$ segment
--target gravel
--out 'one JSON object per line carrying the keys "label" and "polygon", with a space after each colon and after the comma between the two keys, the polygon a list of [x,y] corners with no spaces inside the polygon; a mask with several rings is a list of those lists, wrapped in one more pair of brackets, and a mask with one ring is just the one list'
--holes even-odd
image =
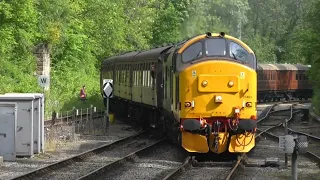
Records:
{"label": "gravel", "polygon": [[[291,155],[288,156],[288,169],[284,169],[284,154],[279,148],[278,142],[271,139],[267,136],[262,135],[262,136],[259,142],[252,151],[247,154],[249,161],[254,162],[262,161],[263,163],[266,158],[278,158],[280,167],[249,167],[239,168],[236,170],[234,179],[241,180],[267,180],[271,179],[275,180],[290,179],[291,177]],[[320,179],[320,169],[315,162],[307,158],[302,155],[298,155],[298,179]],[[320,127],[320,124],[313,122],[307,125],[303,124],[298,119],[300,118],[295,118],[292,120],[293,124],[289,123],[289,127],[306,133],[310,133],[310,130],[313,135],[320,133],[318,126]],[[264,121],[259,125],[259,129],[265,129],[269,127],[273,124],[276,124],[289,117],[281,112],[282,116],[273,116],[268,119]],[[277,136],[284,135],[284,130],[283,127],[272,130],[272,133]],[[319,145],[315,144],[309,144],[309,147],[312,152],[319,152]],[[276,110],[283,109],[287,109],[291,106],[286,104],[286,105],[277,106]],[[267,108],[261,110],[265,112]]]}
{"label": "gravel", "polygon": [[163,142],[148,150],[147,152],[143,154],[138,156],[131,161],[127,161],[124,165],[119,166],[112,171],[108,171],[104,176],[98,179],[126,180],[137,179],[162,179],[180,165],[188,154],[180,147],[179,147],[168,142]]}
{"label": "gravel", "polygon": [[181,179],[181,180],[185,179],[192,180],[213,180],[211,179],[218,180],[224,180],[230,171],[232,169],[229,167],[192,167],[190,170],[186,171],[183,175],[176,179]]}
{"label": "gravel", "polygon": [[70,179],[76,179],[82,176],[87,174],[92,171],[112,162],[121,158],[129,154],[134,151],[138,150],[147,146],[156,141],[155,139],[151,139],[145,136],[139,136],[138,138],[132,139],[115,146],[113,146],[98,154],[94,154],[83,159],[78,159],[75,163],[71,163],[61,169],[46,173],[40,177],[36,178],[40,180],[53,179],[57,180]]}
{"label": "gravel", "polygon": [[15,162],[4,162],[0,167],[0,179],[10,179],[26,173],[44,166],[70,157],[79,154],[88,150],[96,148],[102,145],[109,144],[115,141],[134,134],[138,132],[128,125],[123,123],[117,120],[114,124],[110,124],[107,134],[104,136],[83,136],[78,139],[74,141],[69,142],[64,140],[56,142],[54,142],[55,148],[50,149],[43,153],[36,155],[32,158],[20,158]]}
{"label": "gravel", "polygon": [[[255,167],[245,167],[244,169],[240,169],[234,173],[236,173],[236,176],[232,179],[237,180],[286,180],[290,180],[291,178],[291,169],[282,169],[267,167],[263,168]],[[318,169],[311,169],[307,167],[303,168],[299,167],[298,170],[298,179],[320,180],[320,170]]]}
{"label": "gravel", "polygon": [[[261,139],[257,145],[252,151],[247,154],[249,161],[263,161],[267,158],[278,158],[280,166],[276,168],[268,167],[246,167],[243,169],[241,168],[236,171],[236,175],[235,179],[240,180],[253,180],[257,179],[261,180],[266,179],[290,179],[291,175],[291,171],[290,167],[291,163],[291,155],[288,156],[289,162],[288,160],[289,169],[284,169],[284,154],[278,147],[278,142],[275,141],[266,136],[262,135]],[[302,155],[298,155],[298,165],[299,179],[314,179],[320,175],[320,170],[316,163],[312,162],[311,160],[307,158]],[[276,135],[283,135],[283,131],[278,129],[272,132]]]}

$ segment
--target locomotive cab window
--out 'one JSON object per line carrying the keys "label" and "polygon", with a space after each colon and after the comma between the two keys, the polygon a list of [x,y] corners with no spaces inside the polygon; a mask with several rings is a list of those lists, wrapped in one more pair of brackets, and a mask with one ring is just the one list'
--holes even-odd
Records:
{"label": "locomotive cab window", "polygon": [[250,62],[249,53],[242,47],[238,44],[234,42],[230,42],[230,56],[235,59],[240,61],[246,64],[250,64],[250,66],[252,62]]}
{"label": "locomotive cab window", "polygon": [[206,40],[205,47],[206,45],[206,55],[209,56],[226,56],[226,41],[225,39],[221,39],[213,38],[215,39],[210,39]]}
{"label": "locomotive cab window", "polygon": [[186,63],[199,58],[202,57],[202,50],[203,52],[202,46],[202,42],[199,42],[195,43],[190,46],[185,50],[184,51],[182,54],[182,61]]}

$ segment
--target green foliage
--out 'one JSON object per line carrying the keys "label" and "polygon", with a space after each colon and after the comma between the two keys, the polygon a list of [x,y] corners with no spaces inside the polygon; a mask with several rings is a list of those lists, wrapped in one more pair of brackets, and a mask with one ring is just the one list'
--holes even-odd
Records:
{"label": "green foliage", "polygon": [[[48,44],[51,52],[51,89],[46,93],[47,101],[47,110],[51,111],[78,106],[101,105],[102,101],[99,90],[99,72],[101,60],[107,57],[127,51],[147,49],[154,46],[180,41],[188,37],[207,32],[224,32],[241,39],[249,45],[256,54],[259,62],[272,63],[308,63],[313,65],[309,75],[316,89],[320,89],[319,64],[320,56],[320,39],[318,35],[320,31],[320,18],[319,12],[320,4],[318,0],[284,0],[280,3],[275,0],[216,0],[212,1],[204,0],[90,0],[72,1],[68,0],[2,0],[0,4],[0,65],[0,93],[13,92],[42,92],[37,84],[36,71],[36,59],[33,53],[36,46],[42,43]],[[89,100],[88,104],[81,104],[78,98],[80,89],[84,83],[86,85]]]}

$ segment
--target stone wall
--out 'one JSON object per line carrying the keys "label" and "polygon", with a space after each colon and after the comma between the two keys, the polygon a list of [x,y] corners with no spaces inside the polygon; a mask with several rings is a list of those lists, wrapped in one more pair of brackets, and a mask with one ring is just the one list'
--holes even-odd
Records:
{"label": "stone wall", "polygon": [[[42,75],[46,75],[50,76],[50,62],[51,64],[50,55],[50,50],[48,44],[44,43],[43,43],[36,45],[34,53],[37,59],[37,70],[36,74],[37,76]],[[48,90],[48,88],[44,89],[47,90]]]}

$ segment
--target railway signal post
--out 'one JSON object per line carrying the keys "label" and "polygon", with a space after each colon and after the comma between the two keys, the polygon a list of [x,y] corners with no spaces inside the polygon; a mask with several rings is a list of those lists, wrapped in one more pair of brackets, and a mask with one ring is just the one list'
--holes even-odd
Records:
{"label": "railway signal post", "polygon": [[103,98],[107,99],[106,100],[106,118],[107,128],[109,124],[109,98],[112,98],[113,96],[113,80],[111,79],[104,79],[103,82]]}
{"label": "railway signal post", "polygon": [[295,135],[290,135],[280,136],[279,139],[279,148],[283,151],[288,154],[290,153],[292,155],[291,164],[291,168],[292,180],[296,180],[298,179],[298,175],[297,171],[298,163],[297,159],[298,157],[298,153],[303,154],[307,153],[307,149],[308,145],[307,137],[304,135],[299,135],[293,134]]}

